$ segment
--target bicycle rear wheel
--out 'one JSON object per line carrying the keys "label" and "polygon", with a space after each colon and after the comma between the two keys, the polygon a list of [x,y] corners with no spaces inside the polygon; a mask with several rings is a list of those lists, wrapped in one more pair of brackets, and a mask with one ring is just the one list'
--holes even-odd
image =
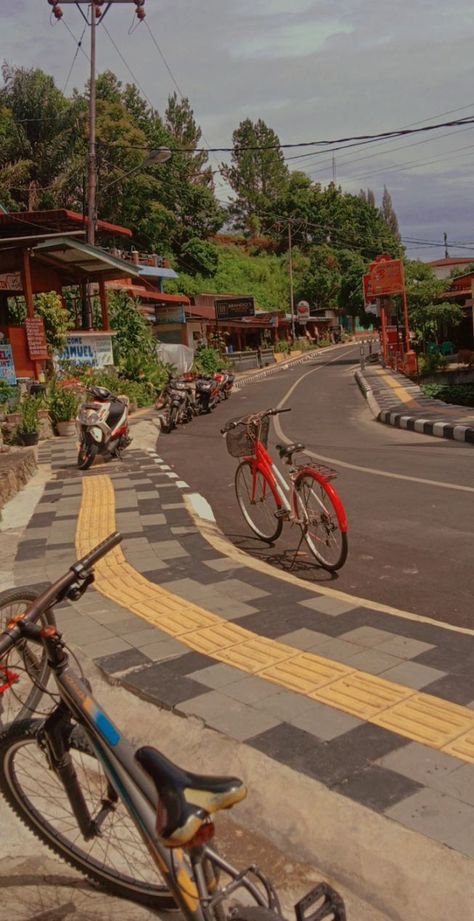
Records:
{"label": "bicycle rear wheel", "polygon": [[347,526],[342,504],[331,484],[320,474],[316,470],[306,469],[297,476],[294,485],[296,506],[295,511],[300,521],[304,538],[309,550],[324,569],[333,572],[341,568],[346,560],[348,551]]}
{"label": "bicycle rear wheel", "polygon": [[244,518],[251,529],[259,538],[268,542],[273,542],[280,536],[282,529],[282,519],[278,515],[280,507],[265,476],[257,470],[255,480],[255,491],[253,491],[253,465],[248,461],[244,460],[238,466],[235,476],[235,488],[237,500]]}
{"label": "bicycle rear wheel", "polygon": [[[45,650],[41,647],[23,640],[5,655],[0,662],[0,730],[13,721],[30,717],[38,705],[49,678],[50,671]],[[0,593],[0,634],[9,622],[16,616],[25,612],[38,595],[37,591],[21,588],[13,588]],[[55,623],[52,613],[47,613],[38,621],[45,625]]]}
{"label": "bicycle rear wheel", "polygon": [[[101,833],[86,841],[80,832],[62,783],[55,772],[50,769],[46,754],[40,746],[38,736],[43,724],[40,720],[19,722],[0,736],[0,791],[7,802],[20,819],[39,839],[68,863],[87,877],[117,896],[130,899],[156,909],[168,909],[177,907],[138,831],[120,798],[101,825]],[[70,740],[70,752],[82,790],[92,818],[99,814],[109,790],[108,780],[85,733],[76,726]]]}

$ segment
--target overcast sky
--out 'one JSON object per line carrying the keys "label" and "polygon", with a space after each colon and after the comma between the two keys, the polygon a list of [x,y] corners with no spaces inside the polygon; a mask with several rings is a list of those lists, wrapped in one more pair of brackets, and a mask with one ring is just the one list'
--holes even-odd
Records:
{"label": "overcast sky", "polygon": [[[135,29],[134,4],[116,4],[105,18],[106,27],[150,101],[162,112],[175,84],[188,96],[207,143],[213,147],[231,146],[232,132],[243,118],[262,119],[276,131],[282,143],[340,138],[438,122],[474,115],[473,55],[474,23],[472,0],[453,0],[289,0],[146,0],[147,22],[168,65],[168,70],[144,24]],[[327,185],[334,173],[345,192],[371,187],[380,203],[385,183],[392,196],[404,239],[441,242],[447,232],[450,256],[474,256],[473,195],[474,127],[443,129],[429,134],[389,141],[333,154],[321,153],[288,163],[293,168],[304,168],[312,178]],[[52,75],[63,90],[77,46],[67,27],[80,39],[84,24],[77,7],[63,4],[64,20],[51,26],[48,0],[3,0],[1,57],[14,65],[41,67]],[[106,34],[98,30],[98,70],[112,68],[123,81],[131,81],[130,73]],[[85,55],[79,51],[66,90],[84,86],[89,66]],[[443,246],[406,246],[410,257],[430,259],[444,257]],[[217,185],[219,197],[227,195],[224,183]],[[455,241],[471,244],[472,249],[455,246]]]}

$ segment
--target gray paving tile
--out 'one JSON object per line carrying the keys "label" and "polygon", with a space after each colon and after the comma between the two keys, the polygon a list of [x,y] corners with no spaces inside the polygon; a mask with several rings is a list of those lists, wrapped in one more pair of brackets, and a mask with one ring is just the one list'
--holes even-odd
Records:
{"label": "gray paving tile", "polygon": [[216,689],[238,681],[241,675],[238,669],[236,669],[223,663],[219,663],[189,674],[189,677],[201,683],[209,688]]}
{"label": "gray paving tile", "polygon": [[[445,773],[438,774],[425,785],[432,786],[463,802],[474,806],[474,764],[461,764],[455,770]],[[473,841],[474,843],[474,835],[471,831]],[[452,759],[454,762],[458,759]]]}
{"label": "gray paving tile", "polygon": [[204,561],[206,566],[216,571],[221,572],[232,571],[230,570],[241,568],[244,564],[236,561],[230,558],[225,557],[221,558],[217,558],[212,560],[208,560]]}
{"label": "gray paving tile", "polygon": [[128,490],[120,490],[115,493],[115,506],[117,510],[130,508],[136,506],[137,493],[132,489]]}
{"label": "gray paving tile", "polygon": [[299,604],[307,608],[332,616],[338,616],[354,609],[354,605],[332,597],[322,596],[318,596],[304,601],[300,601]]}
{"label": "gray paving tile", "polygon": [[158,639],[142,648],[143,653],[154,662],[164,662],[183,655],[189,651],[188,648],[178,641],[170,637],[158,630],[154,632],[162,635],[163,639]]}
{"label": "gray paving tile", "polygon": [[138,623],[135,624],[135,629],[129,632],[120,634],[124,639],[132,645],[140,649],[146,650],[146,646],[152,643],[155,643],[157,639],[154,627],[146,626],[146,620],[141,621],[143,627]]}
{"label": "gray paving tile", "polygon": [[260,710],[269,713],[282,722],[290,722],[295,718],[311,710],[311,704],[314,702],[304,695],[287,690],[281,690],[276,694],[265,698],[259,702],[253,705]]}
{"label": "gray paving tile", "polygon": [[413,688],[419,689],[443,677],[447,673],[411,661],[407,661],[382,673],[385,679]]}
{"label": "gray paving tile", "polygon": [[305,628],[300,628],[278,637],[278,641],[282,643],[287,644],[296,648],[305,650],[311,647],[317,648],[321,648],[333,638],[317,631]]}
{"label": "gray paving tile", "polygon": [[239,741],[243,741],[278,725],[279,721],[269,714],[256,710],[252,707],[241,702],[212,691],[206,694],[179,705],[181,711],[200,717],[210,726]]}
{"label": "gray paving tile", "polygon": [[447,754],[427,747],[416,742],[411,742],[405,746],[382,757],[376,762],[381,766],[397,772],[421,783],[427,787],[442,787],[444,781],[452,775],[463,764],[459,760]]}
{"label": "gray paving tile", "polygon": [[382,812],[391,806],[404,800],[418,790],[419,786],[415,781],[373,764],[367,764],[360,770],[355,772],[335,785],[332,789],[378,812]]}
{"label": "gray paving tile", "polygon": [[115,625],[124,617],[124,609],[114,605],[110,605],[101,609],[97,609],[90,612],[90,616],[94,621],[107,627],[116,633]]}
{"label": "gray paving tile", "polygon": [[134,532],[136,531],[143,532],[143,523],[138,511],[129,511],[123,512],[119,510],[116,513],[117,529],[123,532]]}
{"label": "gray paving tile", "polygon": [[227,582],[221,583],[204,585],[193,579],[186,578],[163,583],[164,587],[191,602],[200,605],[229,620],[256,613],[257,609],[227,594]]}
{"label": "gray paving tile", "polygon": [[181,509],[185,507],[183,502],[176,502],[172,503],[166,503],[162,504],[163,511],[179,509]]}
{"label": "gray paving tile", "polygon": [[225,592],[226,597],[235,599],[244,602],[252,601],[267,596],[270,592],[259,589],[239,579],[230,579],[225,579],[225,583],[220,582],[208,584],[207,588],[220,593]]}
{"label": "gray paving tile", "polygon": [[153,486],[148,490],[138,490],[136,493],[136,499],[151,499],[156,497],[156,490]]}
{"label": "gray paving tile", "polygon": [[389,640],[393,638],[393,634],[383,630],[369,626],[362,626],[341,634],[340,638],[364,647],[374,647],[385,641]]}
{"label": "gray paving tile", "polygon": [[316,701],[311,701],[311,707],[307,709],[302,713],[290,719],[290,723],[300,729],[312,734],[322,741],[329,741],[337,737],[362,724],[362,721],[351,715],[332,708]]}
{"label": "gray paving tile", "polygon": [[472,849],[474,842],[472,831],[474,824],[474,807],[460,801],[453,797],[437,791],[425,788],[385,811],[386,815],[398,821],[402,824],[436,840],[455,848],[466,847],[469,841]]}
{"label": "gray paving tile", "polygon": [[190,526],[171,526],[170,529],[171,533],[177,536],[183,536],[191,534],[200,534],[200,529],[196,527]]}
{"label": "gray paving tile", "polygon": [[393,636],[378,647],[383,651],[403,659],[412,659],[424,652],[434,648],[432,644],[402,636]]}
{"label": "gray paving tile", "polygon": [[359,671],[363,671],[374,675],[378,675],[390,668],[391,668],[403,663],[403,660],[379,651],[379,647],[363,650],[352,657],[348,657],[344,663],[353,667]]}
{"label": "gray paving tile", "polygon": [[46,539],[50,537],[53,533],[52,526],[42,527],[33,527],[29,524],[27,532],[27,536],[28,540],[35,539]]}
{"label": "gray paving tile", "polygon": [[249,703],[258,706],[259,702],[265,698],[278,694],[280,690],[279,685],[274,685],[270,682],[252,675],[241,679],[231,684],[225,686],[225,694],[245,703]]}
{"label": "gray paving tile", "polygon": [[314,647],[309,647],[308,651],[317,653],[320,651],[323,658],[333,659],[339,662],[344,663],[350,662],[360,651],[360,646],[340,640],[339,638],[329,638],[328,642],[321,645],[316,643]]}
{"label": "gray paving tile", "polygon": [[[116,621],[109,622],[108,626],[116,635],[123,636],[135,632],[139,632],[150,629],[149,625],[146,620],[137,616],[131,614],[127,616],[127,611],[123,608],[121,608],[121,617],[114,620]],[[132,645],[136,645],[134,642]]]}
{"label": "gray paving tile", "polygon": [[140,516],[142,521],[143,525],[166,525],[166,516],[162,513],[156,513],[154,514],[146,514]]}
{"label": "gray paving tile", "polygon": [[96,642],[91,642],[79,644],[84,654],[89,658],[94,659],[118,653],[132,648],[129,644],[120,637],[112,637],[109,639],[103,640]]}
{"label": "gray paving tile", "polygon": [[141,573],[151,573],[168,569],[168,564],[158,558],[155,553],[151,550],[143,553],[137,552],[127,553],[127,560],[135,569]]}
{"label": "gray paving tile", "polygon": [[150,545],[158,556],[158,558],[163,560],[174,559],[182,557],[189,556],[188,552],[184,548],[178,541],[172,540],[167,541],[151,542]]}

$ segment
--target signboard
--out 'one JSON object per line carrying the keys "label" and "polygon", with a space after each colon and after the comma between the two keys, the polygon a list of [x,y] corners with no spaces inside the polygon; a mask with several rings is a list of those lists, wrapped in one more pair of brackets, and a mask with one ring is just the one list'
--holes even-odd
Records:
{"label": "signboard", "polygon": [[364,295],[366,303],[373,301],[376,297],[402,293],[404,289],[404,283],[403,264],[400,259],[389,259],[385,257],[379,257],[379,259],[370,264],[368,274],[364,276]]}
{"label": "signboard", "polygon": [[0,342],[0,380],[8,384],[15,385],[17,381],[11,345]]}
{"label": "signboard", "polygon": [[25,319],[25,326],[29,355],[30,359],[34,361],[47,359],[49,357],[47,348],[44,324],[43,318],[36,317]]}
{"label": "signboard", "polygon": [[180,304],[161,307],[155,307],[155,313],[156,323],[159,324],[179,323],[181,324],[185,323],[185,313],[184,306]]}
{"label": "signboard", "polygon": [[214,301],[216,314],[216,320],[228,320],[239,319],[256,315],[255,314],[254,297],[236,297],[234,298],[217,299]]}
{"label": "signboard", "polygon": [[57,355],[57,360],[62,361],[70,361],[78,365],[87,365],[96,368],[102,368],[113,364],[112,341],[112,337],[107,335],[99,336],[77,336],[67,336],[67,343],[63,351]]}
{"label": "signboard", "polygon": [[22,285],[21,276],[19,272],[15,272],[11,273],[4,273],[0,274],[0,291],[15,291],[22,292]]}
{"label": "signboard", "polygon": [[297,317],[298,322],[302,323],[306,323],[310,316],[310,304],[306,301],[300,301],[297,305],[296,311]]}

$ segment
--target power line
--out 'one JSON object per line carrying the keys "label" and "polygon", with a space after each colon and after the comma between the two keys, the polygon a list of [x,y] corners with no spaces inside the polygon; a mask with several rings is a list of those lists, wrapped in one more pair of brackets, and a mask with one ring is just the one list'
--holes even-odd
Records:
{"label": "power line", "polygon": [[156,38],[155,37],[147,20],[145,18],[144,23],[149,33],[153,43],[160,56],[161,59],[169,75],[181,98],[184,98],[184,95],[161,49]]}
{"label": "power line", "polygon": [[86,29],[85,25],[80,39],[78,40],[77,45],[68,74],[62,91],[64,95],[65,94],[69,80],[71,76],[74,65],[78,55],[79,51],[82,47],[82,43]]}
{"label": "power line", "polygon": [[[78,46],[80,45],[80,49],[89,62],[90,61],[90,57],[82,46],[81,41],[82,43],[82,35],[80,42],[76,37],[70,28],[67,22],[64,17],[61,20],[68,31]],[[84,31],[83,34],[84,36]]]}
{"label": "power line", "polygon": [[154,107],[150,99],[141,85],[138,79],[127,62],[127,61],[117,45],[109,31],[103,21],[101,23],[103,29],[107,35],[125,67],[126,67],[132,78],[134,82],[141,92],[144,97],[147,101],[151,108],[154,109]]}

